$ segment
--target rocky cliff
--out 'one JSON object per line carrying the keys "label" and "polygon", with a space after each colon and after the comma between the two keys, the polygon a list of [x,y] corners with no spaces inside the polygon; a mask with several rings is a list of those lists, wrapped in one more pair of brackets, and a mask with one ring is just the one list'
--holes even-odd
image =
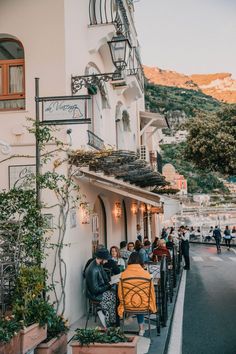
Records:
{"label": "rocky cliff", "polygon": [[144,72],[147,79],[154,84],[166,86],[176,87],[190,89],[203,92],[223,102],[232,103],[236,103],[236,80],[233,79],[230,73],[200,74],[198,74],[189,76],[172,71],[168,70],[163,70],[157,67],[152,67],[144,66]]}

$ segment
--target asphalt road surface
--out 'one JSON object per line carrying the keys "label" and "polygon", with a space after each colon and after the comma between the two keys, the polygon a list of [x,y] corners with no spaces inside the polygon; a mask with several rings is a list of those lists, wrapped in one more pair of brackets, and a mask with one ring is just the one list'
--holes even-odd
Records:
{"label": "asphalt road surface", "polygon": [[236,354],[236,254],[232,250],[228,251],[224,246],[222,249],[222,253],[217,256],[215,246],[201,245],[195,244],[191,246],[190,256],[191,268],[187,273],[187,278],[184,307],[183,326],[183,333],[182,354]]}

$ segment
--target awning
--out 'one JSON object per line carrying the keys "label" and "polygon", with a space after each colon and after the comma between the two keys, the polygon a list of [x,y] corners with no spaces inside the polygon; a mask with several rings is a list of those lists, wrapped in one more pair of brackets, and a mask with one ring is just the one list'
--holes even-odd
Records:
{"label": "awning", "polygon": [[140,111],[140,118],[142,130],[141,129],[140,135],[142,135],[149,126],[153,127],[157,129],[165,128],[169,127],[169,124],[167,119],[163,114],[150,112],[148,111]]}
{"label": "awning", "polygon": [[[148,191],[117,179],[111,176],[107,176],[102,173],[99,173],[91,171],[87,167],[79,168],[80,173],[78,176],[78,178],[86,177],[94,185],[101,188],[121,195],[133,199],[140,201],[144,203],[154,205],[152,206],[160,207],[161,205],[160,201],[160,197],[154,193]],[[83,174],[80,176],[81,172]]]}

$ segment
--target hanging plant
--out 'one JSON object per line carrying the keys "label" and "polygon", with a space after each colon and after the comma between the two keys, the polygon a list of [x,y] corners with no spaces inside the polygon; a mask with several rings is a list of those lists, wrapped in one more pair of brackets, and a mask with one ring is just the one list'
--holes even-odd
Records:
{"label": "hanging plant", "polygon": [[97,86],[91,84],[87,86],[88,94],[91,95],[96,95],[97,93]]}

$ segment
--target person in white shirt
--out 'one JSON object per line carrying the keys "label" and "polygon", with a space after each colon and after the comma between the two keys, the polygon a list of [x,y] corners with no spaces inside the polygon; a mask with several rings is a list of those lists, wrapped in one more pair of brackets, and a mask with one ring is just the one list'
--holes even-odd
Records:
{"label": "person in white shirt", "polygon": [[184,258],[185,264],[184,268],[185,270],[189,270],[190,268],[189,248],[189,243],[190,235],[189,231],[187,227],[181,226],[180,230],[181,244],[181,248],[182,254]]}

